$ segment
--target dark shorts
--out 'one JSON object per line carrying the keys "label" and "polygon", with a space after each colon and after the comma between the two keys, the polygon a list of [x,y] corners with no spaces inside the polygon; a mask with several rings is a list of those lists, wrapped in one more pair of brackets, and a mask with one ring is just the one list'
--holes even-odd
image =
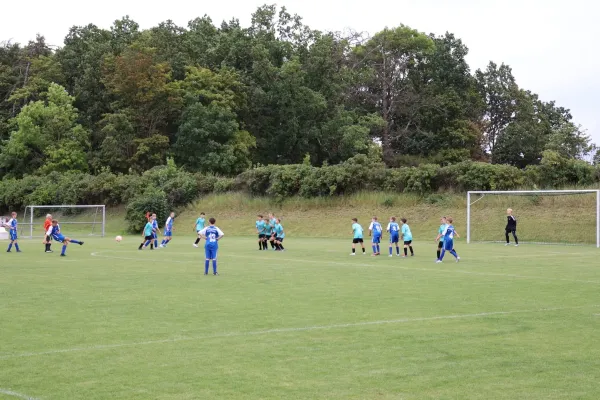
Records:
{"label": "dark shorts", "polygon": [[516,227],[515,229],[507,228],[505,229],[506,233],[516,233]]}
{"label": "dark shorts", "polygon": [[408,240],[410,241],[404,241],[404,245],[411,245],[412,244],[412,240]]}
{"label": "dark shorts", "polygon": [[154,235],[152,234],[153,235],[145,236],[145,241],[152,241],[154,239]]}
{"label": "dark shorts", "polygon": [[263,234],[262,234],[258,234],[258,238],[261,239],[263,239],[267,236]]}
{"label": "dark shorts", "polygon": [[361,238],[354,238],[352,243],[354,244],[363,243],[363,239]]}
{"label": "dark shorts", "polygon": [[443,248],[444,244],[444,243],[443,241],[439,241],[438,244],[438,249],[439,249]]}
{"label": "dark shorts", "polygon": [[284,238],[277,237],[275,240],[279,242],[283,242]]}

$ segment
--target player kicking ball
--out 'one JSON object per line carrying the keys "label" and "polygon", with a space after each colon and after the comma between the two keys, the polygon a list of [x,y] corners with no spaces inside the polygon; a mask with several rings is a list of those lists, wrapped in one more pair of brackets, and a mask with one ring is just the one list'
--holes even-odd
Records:
{"label": "player kicking ball", "polygon": [[65,257],[66,250],[69,243],[72,243],[82,245],[84,244],[84,242],[73,239],[66,237],[61,233],[59,224],[57,220],[52,220],[51,226],[47,232],[45,236],[52,238],[53,240],[63,244],[62,249],[60,256]]}
{"label": "player kicking ball", "polygon": [[438,241],[443,235],[444,239],[444,247],[443,247],[439,258],[435,263],[442,263],[444,256],[446,251],[448,251],[456,258],[456,262],[460,262],[460,258],[454,249],[453,242],[454,237],[460,237],[452,224],[454,220],[450,217],[446,218],[447,225],[445,228],[443,233],[439,234],[435,241]]}
{"label": "player kicking ball", "polygon": [[223,238],[224,234],[219,228],[215,226],[216,219],[211,217],[209,220],[209,226],[201,230],[199,234],[205,241],[205,271],[204,275],[208,275],[209,267],[211,261],[212,261],[213,271],[213,275],[218,276],[217,267],[217,263],[218,241]]}

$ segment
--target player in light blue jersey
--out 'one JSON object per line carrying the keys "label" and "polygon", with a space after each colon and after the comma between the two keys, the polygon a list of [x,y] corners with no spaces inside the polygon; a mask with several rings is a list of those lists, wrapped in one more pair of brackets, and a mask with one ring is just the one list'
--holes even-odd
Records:
{"label": "player in light blue jersey", "polygon": [[404,253],[403,257],[407,257],[407,251],[409,248],[412,257],[413,255],[414,257],[414,250],[413,252],[412,242],[413,238],[409,225],[408,226],[406,217],[401,219],[402,223],[402,227],[401,232],[404,244]]}
{"label": "player in light blue jersey", "polygon": [[60,256],[65,258],[66,254],[66,250],[69,243],[72,243],[82,245],[84,244],[84,242],[69,238],[64,236],[61,231],[60,226],[57,220],[53,220],[51,226],[45,235],[52,238],[52,240],[56,241],[63,244],[62,249]]}
{"label": "player in light blue jersey", "polygon": [[269,213],[269,218],[270,234],[268,239],[273,250],[277,250],[275,243],[276,240],[275,235],[275,226],[277,222],[276,223],[277,220],[273,213]]}
{"label": "player in light blue jersey", "polygon": [[198,245],[201,239],[201,237],[200,232],[204,229],[205,225],[205,213],[201,212],[194,225],[194,228],[197,234],[197,238],[194,244],[192,245],[195,247],[199,247]]}
{"label": "player in light blue jersey", "polygon": [[445,218],[445,216],[441,218],[440,222],[441,224],[438,230],[438,235],[436,240],[437,244],[437,256],[436,260],[440,259],[441,251],[444,246],[444,237],[443,233],[447,226],[446,216]]}
{"label": "player in light blue jersey", "polygon": [[380,245],[382,234],[382,226],[378,221],[378,217],[374,216],[371,223],[369,227],[369,235],[372,236],[372,246],[373,252],[372,256],[380,256]]}
{"label": "player in light blue jersey", "polygon": [[158,225],[157,216],[154,212],[151,217],[151,221],[153,229],[153,235],[152,233],[155,248],[158,248],[158,236],[161,232]]}
{"label": "player in light blue jersey", "polygon": [[172,240],[173,225],[175,216],[175,212],[171,212],[165,224],[165,228],[163,241],[161,242],[160,247],[166,247],[168,243]]}
{"label": "player in light blue jersey", "polygon": [[7,252],[10,252],[14,244],[17,253],[21,253],[18,243],[18,226],[17,215],[16,211],[11,213],[11,218],[8,223],[3,225],[9,230],[9,239],[10,241],[8,247]]}
{"label": "player in light blue jersey", "polygon": [[154,250],[153,243],[153,226],[151,220],[149,219],[144,227],[142,232],[142,236],[144,239],[138,248],[138,250],[141,250],[147,248],[149,244],[151,250]]}
{"label": "player in light blue jersey", "polygon": [[352,218],[352,231],[353,235],[352,248],[352,253],[349,255],[354,256],[355,254],[356,248],[356,244],[360,244],[362,248],[362,252],[363,256],[365,253],[365,249],[363,237],[363,229],[361,225],[358,222],[357,218]]}
{"label": "player in light blue jersey", "polygon": [[263,215],[258,214],[258,218],[255,223],[255,225],[258,237],[258,241],[259,251],[266,250],[268,249],[266,241],[266,238],[264,233],[265,223]]}
{"label": "player in light blue jersey", "polygon": [[217,270],[217,263],[218,241],[223,238],[224,234],[219,228],[215,226],[216,218],[210,218],[209,221],[210,225],[202,230],[200,232],[201,237],[205,239],[205,274],[203,275],[208,275],[210,261],[212,261],[213,271],[213,275],[218,275]]}
{"label": "player in light blue jersey", "polygon": [[399,233],[400,229],[399,225],[396,221],[396,217],[392,216],[388,225],[386,231],[390,233],[389,256],[389,257],[393,257],[393,245],[395,245],[396,251],[397,256],[400,256],[399,237]]}
{"label": "player in light blue jersey", "polygon": [[281,219],[277,217],[276,222],[276,223],[274,227],[274,232],[276,251],[283,251],[285,250],[282,244],[283,241],[285,237],[285,233],[283,227],[281,223]]}
{"label": "player in light blue jersey", "polygon": [[438,235],[437,241],[440,237],[444,236],[444,246],[442,249],[440,256],[436,262],[437,263],[441,263],[444,257],[446,251],[448,251],[456,258],[456,262],[460,262],[460,258],[454,249],[454,245],[453,243],[454,237],[459,238],[460,236],[456,231],[453,225],[452,226],[453,221],[452,217],[447,217],[447,225],[442,233]]}

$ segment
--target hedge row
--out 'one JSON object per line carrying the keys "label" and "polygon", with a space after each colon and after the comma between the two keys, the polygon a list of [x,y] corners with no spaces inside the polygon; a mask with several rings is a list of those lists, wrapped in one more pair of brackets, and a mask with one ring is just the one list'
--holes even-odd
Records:
{"label": "hedge row", "polygon": [[216,192],[241,191],[254,195],[267,196],[280,200],[293,196],[311,197],[349,194],[363,190],[406,192],[423,194],[444,190],[462,191],[471,190],[507,190],[523,188],[552,188],[570,186],[588,186],[600,182],[600,168],[579,160],[564,159],[552,152],[546,152],[540,164],[522,170],[515,167],[475,162],[464,162],[444,167],[428,164],[412,167],[389,169],[379,162],[369,160],[365,155],[358,155],[339,165],[316,167],[305,164],[280,166],[274,165],[258,167],[245,172],[235,178],[227,178],[184,172],[172,164],[154,168],[141,175],[118,175],[107,171],[94,176],[82,173],[53,173],[42,176],[28,176],[20,180],[6,179],[0,181],[0,208],[4,211],[11,209],[20,209],[29,204],[45,205],[58,204],[102,204],[111,205],[128,204],[127,216],[132,230],[139,230],[144,221],[139,217],[149,210],[157,211],[161,220],[166,217],[167,210],[188,204],[203,194]]}

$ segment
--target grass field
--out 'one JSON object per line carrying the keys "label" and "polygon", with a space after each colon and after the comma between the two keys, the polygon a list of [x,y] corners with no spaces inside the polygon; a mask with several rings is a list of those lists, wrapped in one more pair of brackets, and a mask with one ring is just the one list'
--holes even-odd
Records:
{"label": "grass field", "polygon": [[202,275],[203,250],[191,247],[192,237],[176,237],[168,249],[137,252],[138,237],[127,237],[120,245],[109,239],[89,239],[83,247],[70,246],[66,258],[44,253],[39,241],[21,241],[22,253],[0,254],[0,399],[379,399],[598,399],[600,395],[600,274],[597,249],[591,247],[472,245],[456,242],[462,261],[456,264],[449,255],[443,264],[435,264],[435,243],[416,242],[416,257],[406,259],[350,255],[349,240],[286,239],[287,252],[259,252],[253,237],[226,237],[221,243],[218,277]]}

